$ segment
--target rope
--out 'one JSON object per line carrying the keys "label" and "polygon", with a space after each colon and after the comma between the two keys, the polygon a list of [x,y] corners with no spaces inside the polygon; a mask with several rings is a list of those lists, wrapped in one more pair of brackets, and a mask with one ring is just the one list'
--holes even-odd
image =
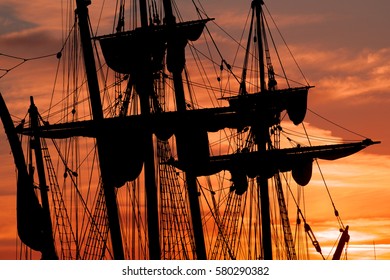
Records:
{"label": "rope", "polygon": [[[336,207],[334,202],[327,184],[322,171],[319,164],[317,159],[315,159],[315,161],[322,179],[324,183],[325,188],[328,194],[328,195],[333,207],[335,216],[336,216],[340,226],[343,230],[345,228],[341,219],[339,215],[339,213]],[[303,128],[307,136],[308,141],[311,147],[311,143],[310,138],[307,133],[304,123],[302,123]]]}
{"label": "rope", "polygon": [[[286,173],[281,173],[283,176],[286,183],[287,190],[289,191],[292,199],[295,204],[297,211],[298,218],[301,217],[304,223],[305,232],[312,242],[312,243],[316,250],[321,256],[324,260],[325,258],[323,254],[319,243],[315,237],[315,236],[310,226],[307,222],[304,214],[301,209],[300,204],[297,200],[293,192],[285,174]],[[306,212],[305,209],[304,212]],[[304,205],[305,207],[305,202]]]}
{"label": "rope", "polygon": [[309,84],[309,83],[304,74],[301,68],[295,58],[287,43],[282,35],[281,31],[280,31],[267,6],[264,4],[265,7],[269,16],[273,23],[276,29],[284,44],[291,56],[295,63],[303,78],[307,84],[308,86]]}
{"label": "rope", "polygon": [[306,109],[309,111],[320,118],[340,128],[357,136],[361,137],[365,139],[366,139],[370,138],[363,135],[356,132],[350,130],[330,120],[320,115],[312,110],[308,108]]}
{"label": "rope", "polygon": [[62,52],[69,38],[70,33],[71,33],[74,28],[74,26],[73,25],[59,52],[55,53],[48,54],[40,56],[28,58],[21,57],[3,53],[0,53],[0,56],[17,60],[21,60],[22,61],[13,66],[9,68],[0,68],[0,72],[1,71],[5,72],[1,75],[0,74],[0,79],[13,70],[17,68],[25,63],[30,61],[43,59],[54,56],[58,59],[60,59],[62,55]]}
{"label": "rope", "polygon": [[45,55],[41,56],[34,57],[30,58],[26,58],[10,55],[8,54],[0,53],[0,56],[2,56],[13,59],[20,60],[22,61],[13,66],[9,68],[0,68],[0,72],[1,71],[5,72],[1,75],[0,74],[0,79],[13,70],[17,68],[25,63],[29,61],[42,59],[47,58],[53,56],[57,56],[58,54],[59,53]]}

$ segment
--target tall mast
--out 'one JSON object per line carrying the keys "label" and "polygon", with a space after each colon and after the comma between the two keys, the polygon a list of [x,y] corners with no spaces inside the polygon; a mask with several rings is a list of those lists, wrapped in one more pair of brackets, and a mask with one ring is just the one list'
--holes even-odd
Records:
{"label": "tall mast", "polygon": [[31,126],[34,134],[31,145],[35,152],[35,157],[39,182],[39,190],[40,190],[43,215],[44,222],[43,229],[44,238],[46,242],[44,242],[42,250],[42,258],[47,260],[52,259],[58,259],[55,249],[53,235],[48,195],[48,188],[46,182],[46,178],[43,159],[41,143],[40,138],[38,134],[38,111],[35,105],[32,97],[30,97],[31,103],[29,111],[31,119]]}
{"label": "tall mast", "polygon": [[[186,109],[185,95],[183,86],[182,73],[184,66],[185,59],[184,55],[184,51],[187,41],[181,41],[184,39],[179,39],[174,36],[171,36],[168,41],[168,48],[167,52],[168,70],[172,73],[173,77],[177,112],[184,112]],[[207,258],[205,246],[204,236],[199,203],[197,180],[196,176],[190,172],[186,172],[186,181],[188,189],[190,209],[196,249],[196,255],[198,260]],[[165,14],[165,19],[169,30],[173,31],[175,27],[176,21],[172,9],[171,0],[164,0],[163,2]],[[185,150],[189,150],[188,144],[185,139],[189,137],[187,131],[176,134],[179,159],[181,154],[186,154]]]}
{"label": "tall mast", "polygon": [[[268,179],[264,176],[259,176],[257,179],[259,187],[260,200],[261,204],[262,232],[263,256],[265,260],[272,260],[272,246],[270,218],[269,199],[269,192]],[[262,5],[264,4],[263,0],[255,0],[252,2],[252,6],[255,10],[256,14],[256,20],[257,38],[259,53],[260,82],[261,86],[261,92],[264,93],[266,89],[265,75],[264,58],[263,36],[262,27]],[[259,151],[265,151],[267,148],[267,144],[269,140],[269,132],[268,127],[266,123],[267,115],[265,117],[258,127],[255,128],[256,137]]]}
{"label": "tall mast", "polygon": [[[103,119],[102,103],[100,97],[100,91],[98,81],[91,37],[88,21],[88,9],[87,7],[90,3],[90,1],[76,0],[78,19],[85,66],[90,97],[93,119],[97,124],[101,123]],[[105,151],[106,141],[106,136],[100,131],[96,137],[96,141],[101,171],[101,175],[106,203],[108,220],[110,231],[114,257],[116,259],[124,259],[123,245],[118,213],[118,208],[116,200],[115,189],[110,183],[108,179],[109,174],[106,165],[105,160],[107,152]]]}
{"label": "tall mast", "polygon": [[5,132],[8,138],[17,171],[16,211],[17,217],[17,230],[20,240],[30,248],[37,251],[43,252],[47,242],[46,238],[47,236],[44,232],[45,219],[42,207],[35,193],[33,182],[26,165],[23,150],[10,114],[1,94],[0,95],[0,117],[3,123]]}
{"label": "tall mast", "polygon": [[258,49],[259,53],[259,60],[260,80],[261,92],[264,92],[266,89],[265,75],[264,50],[263,42],[262,21],[262,12],[263,14],[262,5],[265,5],[264,4],[263,0],[254,0],[252,4],[252,8],[254,8],[256,13],[256,25]]}
{"label": "tall mast", "polygon": [[[157,186],[156,182],[155,163],[154,155],[153,134],[151,131],[147,131],[145,141],[145,161],[144,165],[145,187],[147,203],[147,217],[148,231],[149,253],[149,258],[155,260],[161,259],[161,254],[159,232],[158,205]],[[154,94],[154,88],[153,86],[154,82],[153,73],[150,66],[150,61],[148,57],[143,57],[141,65],[137,65],[137,71],[134,72],[134,81],[137,92],[140,98],[141,114],[146,116],[150,115],[151,109],[150,99]],[[141,27],[145,29],[148,28],[147,9],[146,0],[140,0]]]}

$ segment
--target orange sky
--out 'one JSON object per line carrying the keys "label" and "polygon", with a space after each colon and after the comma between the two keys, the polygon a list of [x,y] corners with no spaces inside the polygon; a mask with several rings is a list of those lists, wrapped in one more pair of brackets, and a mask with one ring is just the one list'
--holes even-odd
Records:
{"label": "orange sky", "polygon": [[[378,0],[373,3],[361,0],[351,1],[330,0],[321,2],[306,0],[279,0],[266,3],[310,84],[314,85],[309,97],[309,109],[356,133],[382,142],[355,155],[335,162],[320,162],[325,178],[344,223],[349,225],[351,237],[348,252],[349,259],[390,259],[390,132],[387,127],[390,116],[390,43],[388,36],[390,1]],[[62,45],[57,33],[61,31],[60,8],[56,1],[40,0],[29,2],[7,0],[0,2],[0,53],[25,58],[31,58],[56,53]],[[49,57],[44,59],[29,61],[8,73],[0,72],[0,89],[12,114],[22,118],[26,112],[30,95],[36,96],[37,105],[45,108],[48,102],[45,97],[52,90],[56,65],[56,57]],[[1,125],[0,134],[0,176],[2,183],[0,187],[0,259],[15,259],[15,220],[15,175],[12,155]],[[319,242],[332,246],[337,234],[337,224],[330,220],[322,220],[327,216],[332,217],[332,210],[323,206],[329,203],[320,179],[316,170],[311,185],[305,188],[312,199],[307,202],[313,229]],[[205,1],[204,6],[210,17],[216,17],[218,24],[238,36],[249,9],[250,1],[225,0],[222,9],[219,1]],[[330,124],[309,111],[305,122],[308,134],[347,139],[362,139],[356,135]],[[21,61],[0,56],[0,69],[10,69]],[[189,5],[191,1],[181,1],[180,6]],[[94,0],[94,4],[100,6],[102,1]],[[230,51],[224,47],[223,52]],[[328,248],[324,246],[325,255]]]}

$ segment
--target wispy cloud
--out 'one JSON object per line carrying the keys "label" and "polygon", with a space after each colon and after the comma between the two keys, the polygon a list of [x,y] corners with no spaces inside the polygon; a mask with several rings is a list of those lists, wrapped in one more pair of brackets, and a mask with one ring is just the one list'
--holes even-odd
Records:
{"label": "wispy cloud", "polygon": [[[381,49],[377,50],[373,49],[365,49],[359,52],[352,52],[348,49],[328,50],[299,48],[303,52],[299,52],[298,60],[303,64],[305,69],[309,69],[310,74],[319,91],[325,91],[329,93],[326,97],[334,99],[342,99],[353,96],[372,95],[378,93],[388,92],[390,88],[390,67],[387,65],[390,58],[390,48]],[[360,99],[364,102],[368,99]]]}
{"label": "wispy cloud", "polygon": [[[321,14],[317,13],[319,14],[296,14],[292,15],[280,14],[276,14],[272,16],[277,24],[278,28],[282,29],[293,28],[298,28],[302,26],[306,26],[315,24],[319,24],[327,21],[329,18],[334,17],[332,14],[327,15]],[[272,26],[272,22],[269,22],[269,25]]]}
{"label": "wispy cloud", "polygon": [[18,13],[14,7],[9,4],[0,4],[0,36],[3,35],[23,30],[32,28],[36,26],[33,22],[29,22],[25,20],[21,19]]}

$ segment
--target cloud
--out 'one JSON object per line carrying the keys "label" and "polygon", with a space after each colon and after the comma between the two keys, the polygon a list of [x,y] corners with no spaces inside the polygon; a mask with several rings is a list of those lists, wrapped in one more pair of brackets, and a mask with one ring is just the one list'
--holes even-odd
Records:
{"label": "cloud", "polygon": [[16,9],[12,6],[8,4],[0,4],[0,36],[3,35],[16,32],[27,29],[31,29],[37,26],[32,22],[27,21],[20,18],[18,13]]}
{"label": "cloud", "polygon": [[[390,181],[390,155],[380,155],[372,153],[374,147],[369,147],[364,150],[350,156],[333,161],[318,160],[319,169],[316,162],[313,163],[313,176],[308,186],[296,188],[304,192],[306,213],[308,221],[316,232],[324,232],[318,235],[325,239],[329,231],[337,236],[337,223],[334,211],[333,204],[339,212],[344,223],[364,235],[364,239],[372,242],[373,238],[380,242],[386,242],[390,240],[383,240],[383,231],[388,231],[390,208],[387,207],[390,196],[388,185]],[[334,135],[332,130],[326,130],[309,123],[305,123],[306,130],[311,137],[312,145],[323,145],[325,139],[329,144],[341,141],[341,138]],[[286,122],[283,126],[287,136],[293,140],[307,145],[304,134],[300,127],[295,127]],[[291,188],[295,192],[295,183],[291,183]],[[371,236],[367,236],[367,227],[369,227]],[[292,214],[297,211],[289,210]]]}
{"label": "cloud", "polygon": [[[332,14],[328,15],[321,14],[317,13],[319,14],[287,14],[289,15],[283,14],[276,14],[272,16],[277,24],[278,28],[282,29],[286,29],[299,28],[303,26],[314,25],[322,23],[327,21]],[[271,25],[271,22],[268,23]]]}
{"label": "cloud", "polygon": [[[343,99],[355,96],[366,97],[370,97],[369,99],[361,98],[360,101],[365,102],[372,101],[375,97],[380,98],[382,103],[384,96],[376,94],[390,91],[390,79],[388,79],[390,72],[390,67],[386,64],[390,57],[390,49],[382,49],[377,51],[365,50],[351,58],[347,55],[343,55],[344,51],[340,51],[338,57],[329,57],[334,63],[333,65],[329,63],[319,64],[323,66],[326,64],[327,68],[320,69],[325,73],[324,77],[319,80],[319,87],[323,90],[331,92],[333,99]],[[390,98],[386,95],[386,101],[389,102]]]}
{"label": "cloud", "polygon": [[33,57],[50,53],[61,50],[61,42],[50,34],[49,32],[42,30],[28,30],[10,34],[0,37],[0,39],[2,46],[2,50],[7,50],[7,54],[27,59]]}
{"label": "cloud", "polygon": [[[383,144],[374,147],[377,153],[390,153],[390,148],[386,144],[390,139],[390,133],[386,130],[381,128],[386,126],[385,122],[390,116],[389,108],[390,104],[390,68],[388,64],[390,57],[390,48],[366,48],[359,50],[342,48],[331,50],[321,47],[315,47],[300,45],[293,45],[293,54],[297,53],[296,58],[311,84],[315,86],[310,92],[308,105],[310,109],[352,131],[365,135],[370,138],[381,140]],[[357,136],[331,125],[308,113],[306,120],[319,127],[330,127],[346,139]]]}

